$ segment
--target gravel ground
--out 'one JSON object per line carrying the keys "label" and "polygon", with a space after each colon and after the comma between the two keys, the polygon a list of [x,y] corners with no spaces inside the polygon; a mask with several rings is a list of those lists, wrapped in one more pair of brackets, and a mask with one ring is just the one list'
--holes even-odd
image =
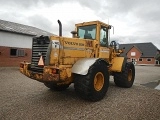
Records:
{"label": "gravel ground", "polygon": [[[112,81],[110,82],[110,86],[108,91],[104,99],[98,102],[88,102],[81,99],[76,95],[72,84],[66,91],[60,92],[55,92],[48,89],[43,84],[36,81],[30,79],[19,73],[18,68],[0,68],[0,120],[68,120],[80,120],[78,119],[84,120],[89,119],[96,120],[100,119],[101,120],[160,120],[160,91],[153,89],[137,85],[144,82],[143,77],[141,82],[138,81],[142,78],[137,79],[138,75],[136,78],[135,85],[130,89],[116,87]],[[136,67],[137,71],[140,72],[140,67]],[[148,78],[146,82],[148,82]],[[155,79],[152,80],[155,81]]]}

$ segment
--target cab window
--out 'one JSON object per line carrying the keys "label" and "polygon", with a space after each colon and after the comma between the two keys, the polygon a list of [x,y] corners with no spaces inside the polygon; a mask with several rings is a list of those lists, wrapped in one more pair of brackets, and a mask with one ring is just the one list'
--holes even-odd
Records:
{"label": "cab window", "polygon": [[108,28],[106,27],[101,26],[100,35],[100,45],[103,47],[107,47],[108,45]]}
{"label": "cab window", "polygon": [[79,38],[88,39],[96,39],[96,25],[90,25],[86,26],[82,26],[78,27],[78,34]]}

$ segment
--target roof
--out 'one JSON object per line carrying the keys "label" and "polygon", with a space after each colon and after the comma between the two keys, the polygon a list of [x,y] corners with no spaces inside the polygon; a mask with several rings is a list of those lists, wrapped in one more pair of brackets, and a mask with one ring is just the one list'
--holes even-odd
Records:
{"label": "roof", "polygon": [[45,36],[49,35],[49,36],[54,34],[48,32],[35,27],[25,25],[17,23],[7,21],[3,20],[0,20],[0,31],[4,31],[11,32],[15,33],[28,35],[35,36],[43,35]]}
{"label": "roof", "polygon": [[106,27],[109,27],[110,25],[100,21],[91,21],[87,22],[77,23],[76,26],[81,26],[94,25],[95,23],[95,25],[99,24]]}
{"label": "roof", "polygon": [[141,57],[155,57],[157,54],[158,49],[153,43],[149,42],[147,43],[138,43],[124,44],[120,44],[120,49],[125,48],[125,52],[120,55],[125,56],[126,56],[130,49],[134,47],[135,47],[142,53]]}

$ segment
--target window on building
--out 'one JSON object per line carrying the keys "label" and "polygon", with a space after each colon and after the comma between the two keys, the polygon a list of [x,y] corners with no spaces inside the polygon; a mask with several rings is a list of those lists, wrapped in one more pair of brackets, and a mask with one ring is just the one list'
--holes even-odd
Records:
{"label": "window on building", "polygon": [[13,48],[11,48],[10,51],[10,56],[17,56],[17,49]]}
{"label": "window on building", "polygon": [[143,59],[141,58],[139,58],[139,61],[143,61]]}
{"label": "window on building", "polygon": [[136,56],[136,52],[131,52],[131,56]]}
{"label": "window on building", "polygon": [[14,56],[21,57],[25,56],[25,51],[23,49],[11,48],[10,51],[10,56]]}
{"label": "window on building", "polygon": [[147,58],[148,63],[149,62],[153,60],[151,58]]}
{"label": "window on building", "polygon": [[18,56],[22,57],[25,56],[25,51],[21,49],[19,49],[18,52]]}

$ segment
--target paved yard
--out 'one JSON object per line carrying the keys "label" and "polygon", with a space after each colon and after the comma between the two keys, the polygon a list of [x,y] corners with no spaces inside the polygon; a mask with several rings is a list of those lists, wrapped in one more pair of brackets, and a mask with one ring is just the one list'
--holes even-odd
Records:
{"label": "paved yard", "polygon": [[160,67],[148,67],[136,66],[136,78],[134,86],[132,88],[128,89],[116,87],[112,81],[110,82],[110,86],[108,91],[104,99],[98,102],[88,102],[81,99],[76,95],[72,84],[66,91],[60,92],[55,92],[48,89],[43,84],[36,81],[30,79],[19,73],[18,68],[0,68],[0,120],[65,120],[67,119],[76,120],[83,119],[81,120],[91,119],[96,120],[100,119],[105,120],[105,119],[110,120],[135,120],[139,119],[150,120],[156,120],[160,119],[160,91],[155,89],[142,86],[138,86],[141,84],[145,84],[151,82],[157,82],[160,77],[159,70],[160,72]]}
{"label": "paved yard", "polygon": [[160,67],[152,66],[136,66],[136,73],[135,84],[146,84],[149,83],[147,84],[152,83],[154,84],[155,83],[158,83],[154,85],[157,85],[160,81]]}

